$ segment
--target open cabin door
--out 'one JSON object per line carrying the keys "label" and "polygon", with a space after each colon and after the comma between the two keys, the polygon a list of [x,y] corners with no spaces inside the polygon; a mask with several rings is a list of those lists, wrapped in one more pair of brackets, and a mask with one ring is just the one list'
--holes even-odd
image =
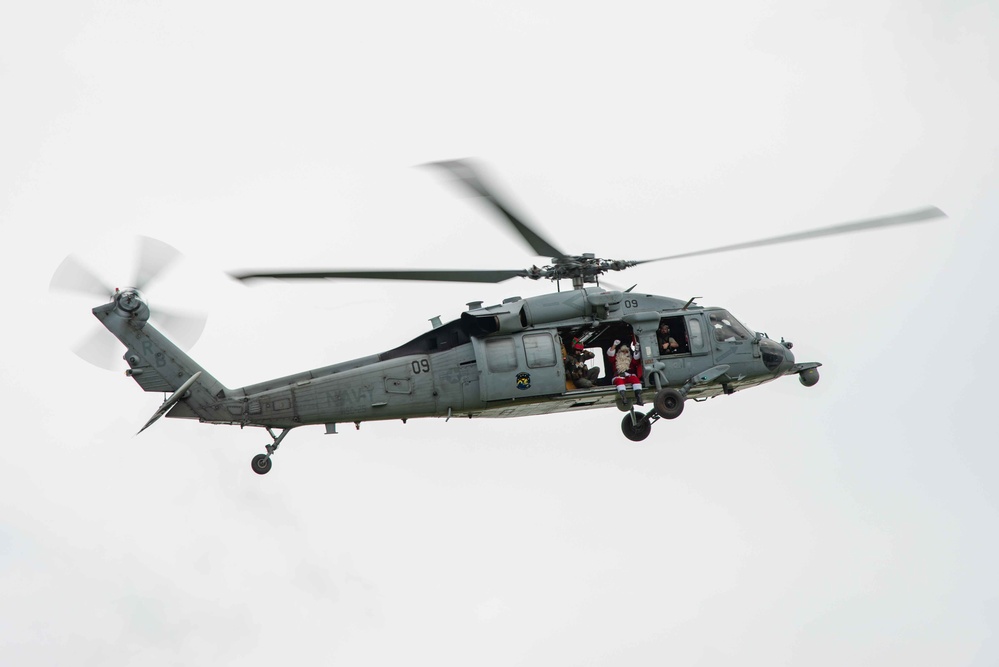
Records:
{"label": "open cabin door", "polygon": [[565,390],[564,366],[556,329],[515,333],[510,335],[471,338],[479,372],[479,383],[482,401],[490,401],[562,394]]}

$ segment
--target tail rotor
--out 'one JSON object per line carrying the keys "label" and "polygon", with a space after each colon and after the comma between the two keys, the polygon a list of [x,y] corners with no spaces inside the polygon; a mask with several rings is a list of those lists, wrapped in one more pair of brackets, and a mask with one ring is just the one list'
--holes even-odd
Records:
{"label": "tail rotor", "polygon": [[[175,264],[181,259],[182,254],[170,245],[156,239],[139,236],[138,241],[137,264],[132,275],[132,282],[120,288],[114,286],[75,254],[66,257],[56,270],[50,282],[50,291],[103,299],[110,302],[122,290],[133,290],[145,292]],[[158,307],[152,310],[151,321],[180,347],[186,350],[195,344],[203,332],[207,319],[204,314],[162,309]],[[105,369],[114,370],[121,367],[121,345],[105,329],[95,322],[93,332],[86,335],[71,347],[73,352],[84,361]]]}

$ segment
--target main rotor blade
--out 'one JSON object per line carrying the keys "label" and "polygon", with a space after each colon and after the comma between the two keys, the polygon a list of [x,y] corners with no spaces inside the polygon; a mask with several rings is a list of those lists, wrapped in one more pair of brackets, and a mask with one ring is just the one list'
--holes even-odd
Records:
{"label": "main rotor blade", "polygon": [[72,291],[108,299],[115,290],[108,286],[88,268],[74,256],[70,255],[66,257],[56,270],[50,282],[50,288],[65,291]]}
{"label": "main rotor blade", "polygon": [[564,252],[557,248],[526,223],[517,216],[505,205],[500,201],[484,183],[469,161],[465,160],[451,160],[427,163],[428,166],[436,166],[447,170],[455,176],[468,188],[478,196],[483,198],[497,210],[513,227],[539,256],[545,256],[553,258],[566,256]]}
{"label": "main rotor blade", "polygon": [[321,279],[325,278],[421,281],[499,283],[515,277],[525,277],[529,275],[526,270],[359,270],[355,271],[316,271],[231,273],[232,277],[243,281],[256,278],[303,279]]}
{"label": "main rotor blade", "polygon": [[635,265],[653,262],[677,259],[778,244],[821,237],[852,233],[879,228],[927,221],[948,216],[938,208],[932,206],[914,211],[825,227],[784,235],[697,251],[633,262]]}
{"label": "main rotor blade", "polygon": [[159,274],[180,257],[181,253],[171,246],[159,240],[148,237],[139,237],[140,248],[139,255],[139,262],[136,270],[135,281],[133,286],[140,290],[144,290]]}

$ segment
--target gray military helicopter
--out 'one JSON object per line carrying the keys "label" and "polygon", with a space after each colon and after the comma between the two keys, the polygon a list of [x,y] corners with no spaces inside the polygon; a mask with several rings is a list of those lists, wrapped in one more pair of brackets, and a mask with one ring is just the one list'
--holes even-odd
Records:
{"label": "gray military helicopter", "polygon": [[[125,347],[126,373],[145,391],[169,394],[142,430],[163,416],[266,429],[272,441],[250,463],[254,472],[264,475],[272,468],[272,457],[292,428],[324,424],[327,433],[336,433],[339,424],[430,417],[506,418],[613,407],[625,413],[620,426],[625,437],[633,441],[646,440],[657,420],[678,418],[689,400],[697,402],[747,389],[793,374],[808,388],[819,382],[818,362],[796,362],[789,342],[771,340],[766,334],[751,331],[724,308],[700,306],[696,301],[600,287],[599,276],[642,264],[784,243],[943,218],[943,212],[934,207],[688,253],[642,260],[607,260],[591,254],[572,255],[561,250],[512,212],[487,186],[472,163],[462,160],[435,163],[499,213],[539,256],[550,256],[551,264],[516,270],[352,270],[252,271],[230,274],[237,279],[368,279],[499,283],[516,277],[556,281],[558,292],[525,298],[513,297],[490,307],[473,301],[457,320],[444,323],[435,317],[432,329],[391,350],[235,389],[225,387],[150,322],[151,311],[140,289],[168,262],[160,257],[132,287],[114,291],[110,301],[91,311]],[[69,278],[53,278],[53,286],[74,288],[99,282],[74,262]],[[561,280],[571,281],[572,290],[561,290]]]}

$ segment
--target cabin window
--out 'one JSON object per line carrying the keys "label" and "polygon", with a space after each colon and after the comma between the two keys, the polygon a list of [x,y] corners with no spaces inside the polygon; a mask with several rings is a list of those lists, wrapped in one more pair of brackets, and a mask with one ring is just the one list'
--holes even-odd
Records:
{"label": "cabin window", "polygon": [[509,337],[503,338],[487,339],[485,343],[485,350],[487,365],[490,371],[497,372],[504,372],[516,370],[517,366],[517,361],[515,345],[513,339]]}
{"label": "cabin window", "polygon": [[551,334],[543,333],[545,334],[524,334],[523,341],[528,367],[532,368],[549,367],[556,365],[557,359],[555,347]]}
{"label": "cabin window", "polygon": [[703,350],[705,344],[700,320],[694,316],[687,319],[688,328],[688,332],[690,344],[692,350]]}

